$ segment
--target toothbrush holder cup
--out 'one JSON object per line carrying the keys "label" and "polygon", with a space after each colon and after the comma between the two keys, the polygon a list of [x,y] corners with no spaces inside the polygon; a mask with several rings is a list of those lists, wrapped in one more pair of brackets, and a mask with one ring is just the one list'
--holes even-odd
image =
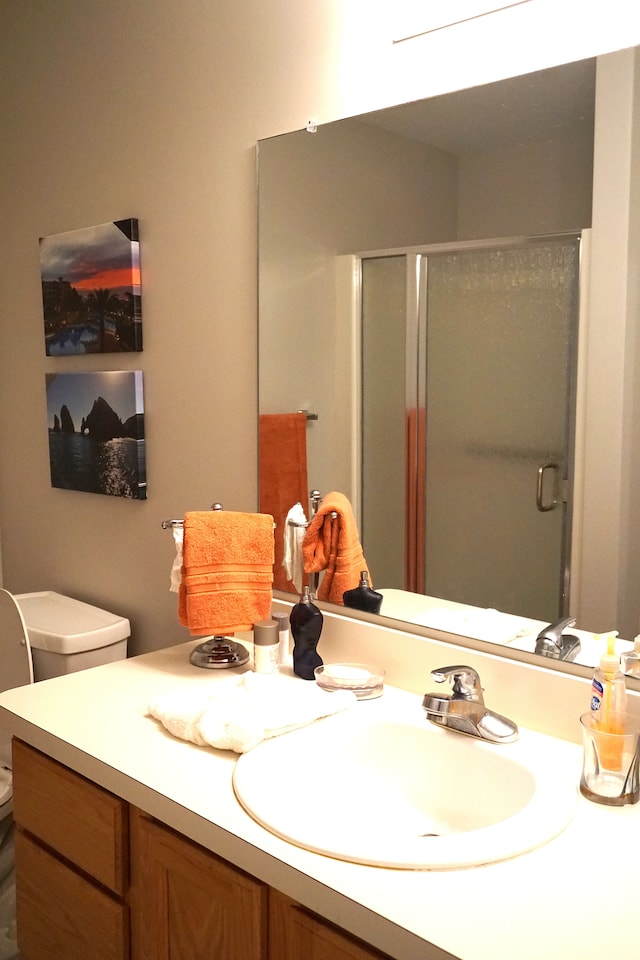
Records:
{"label": "toothbrush holder cup", "polygon": [[604,805],[617,806],[637,803],[640,796],[640,719],[629,713],[609,713],[604,723],[589,712],[580,716],[583,744],[583,763],[579,791],[590,800]]}

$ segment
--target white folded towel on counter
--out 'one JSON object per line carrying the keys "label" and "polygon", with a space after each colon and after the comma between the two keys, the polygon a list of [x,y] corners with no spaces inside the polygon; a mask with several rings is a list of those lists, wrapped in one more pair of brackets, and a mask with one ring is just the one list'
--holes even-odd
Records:
{"label": "white folded towel on counter", "polygon": [[212,692],[195,698],[192,690],[170,691],[160,696],[148,706],[147,714],[160,721],[173,736],[203,746],[207,745],[240,753],[246,752],[263,740],[282,734],[353,706],[358,701],[351,691],[326,692],[312,682],[294,680],[277,674],[269,675],[247,672],[241,676],[217,681]]}

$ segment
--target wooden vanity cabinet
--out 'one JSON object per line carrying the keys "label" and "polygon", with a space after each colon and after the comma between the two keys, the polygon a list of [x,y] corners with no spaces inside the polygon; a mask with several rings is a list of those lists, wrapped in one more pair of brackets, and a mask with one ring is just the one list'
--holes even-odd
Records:
{"label": "wooden vanity cabinet", "polygon": [[239,870],[139,811],[132,810],[131,832],[132,868],[132,960],[391,960],[387,956],[361,943],[300,906],[296,902]]}
{"label": "wooden vanity cabinet", "polygon": [[99,786],[24,743],[13,740],[14,816],[16,823],[16,878],[18,941],[22,960],[390,960],[387,956],[367,946],[286,897]]}
{"label": "wooden vanity cabinet", "polygon": [[132,922],[132,960],[267,960],[267,920],[269,888],[260,882],[140,811],[131,808],[132,887],[131,892]]}
{"label": "wooden vanity cabinet", "polygon": [[27,960],[129,960],[128,908],[125,899],[128,888],[128,808],[124,801],[22,742],[13,740],[13,812],[16,825],[16,904],[21,958]]}
{"label": "wooden vanity cabinet", "polygon": [[269,925],[269,953],[268,960],[391,960],[388,956],[355,939],[275,890],[270,890]]}

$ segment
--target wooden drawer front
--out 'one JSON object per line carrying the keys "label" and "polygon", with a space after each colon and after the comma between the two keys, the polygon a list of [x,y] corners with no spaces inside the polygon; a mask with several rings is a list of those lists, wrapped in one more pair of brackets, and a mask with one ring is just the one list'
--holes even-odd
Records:
{"label": "wooden drawer front", "polygon": [[128,914],[126,906],[78,874],[42,848],[19,829],[16,833],[16,889],[18,942],[21,956],[28,960],[127,960],[129,953]]}
{"label": "wooden drawer front", "polygon": [[301,907],[289,898],[271,889],[269,919],[270,939],[269,960],[391,960],[388,956],[364,944]]}
{"label": "wooden drawer front", "polygon": [[267,960],[267,887],[203,848],[132,808],[131,836],[132,840],[132,955],[135,960]]}
{"label": "wooden drawer front", "polygon": [[14,818],[18,824],[114,892],[124,896],[128,882],[128,819],[126,802],[18,740],[13,740]]}

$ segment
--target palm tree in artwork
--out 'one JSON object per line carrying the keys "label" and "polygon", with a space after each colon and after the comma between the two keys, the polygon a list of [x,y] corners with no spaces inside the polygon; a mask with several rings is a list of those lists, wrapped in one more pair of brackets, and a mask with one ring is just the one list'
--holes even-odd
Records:
{"label": "palm tree in artwork", "polygon": [[104,352],[105,348],[105,319],[108,314],[117,312],[120,302],[117,296],[112,293],[108,288],[99,288],[92,291],[87,298],[90,309],[94,311],[97,316],[99,325],[99,332],[100,352]]}

